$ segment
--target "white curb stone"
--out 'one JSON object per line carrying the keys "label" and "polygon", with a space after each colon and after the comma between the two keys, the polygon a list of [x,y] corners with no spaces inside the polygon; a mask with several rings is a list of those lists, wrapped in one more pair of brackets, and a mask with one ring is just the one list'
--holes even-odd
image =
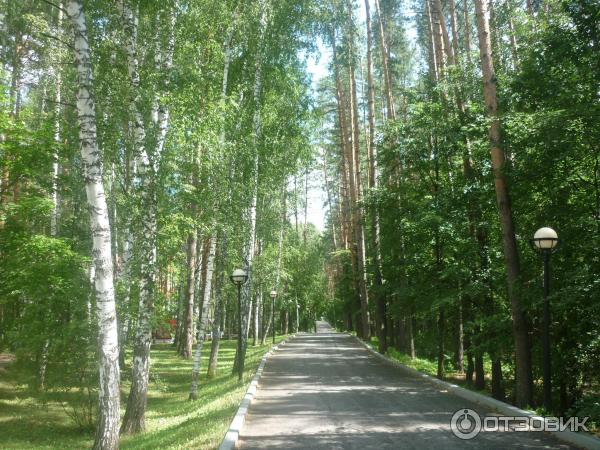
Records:
{"label": "white curb stone", "polygon": [[258,368],[238,409],[234,417],[224,438],[219,447],[219,450],[231,450],[235,449],[239,438],[240,431],[245,421],[245,417],[256,392],[260,378],[261,378],[265,364],[270,355],[289,340],[297,335],[292,335],[271,348],[262,358]]}
{"label": "white curb stone", "polygon": [[[492,398],[447,382],[443,381],[414,369],[375,351],[371,346],[355,336],[349,335],[353,337],[372,354],[380,359],[387,364],[395,367],[415,377],[420,378],[435,385],[444,390],[464,399],[480,405],[493,409],[507,416],[522,416],[543,419],[532,411],[523,410],[516,407]],[[555,431],[549,432],[557,438],[565,442],[585,449],[596,450],[600,449],[600,439],[590,434],[565,430],[566,431]]]}

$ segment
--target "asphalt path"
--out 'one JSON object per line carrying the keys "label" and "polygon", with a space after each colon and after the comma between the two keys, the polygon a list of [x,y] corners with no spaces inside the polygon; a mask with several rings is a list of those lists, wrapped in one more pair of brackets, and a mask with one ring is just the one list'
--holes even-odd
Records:
{"label": "asphalt path", "polygon": [[571,448],[544,432],[482,432],[471,440],[460,440],[450,430],[450,419],[458,409],[470,408],[482,415],[494,415],[490,411],[453,395],[384,363],[364,349],[352,336],[334,332],[325,322],[318,322],[316,334],[299,335],[280,348],[267,362],[259,386],[240,434],[239,447],[244,450],[259,449],[420,449],[508,449],[512,448],[535,449],[566,449]]}

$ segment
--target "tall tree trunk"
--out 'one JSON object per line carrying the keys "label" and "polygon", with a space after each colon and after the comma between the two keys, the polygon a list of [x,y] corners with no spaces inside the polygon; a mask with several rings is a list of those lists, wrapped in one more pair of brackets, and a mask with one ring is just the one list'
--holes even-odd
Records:
{"label": "tall tree trunk", "polygon": [[[19,118],[20,104],[21,100],[20,89],[23,74],[22,69],[23,64],[22,60],[24,48],[23,43],[23,35],[21,31],[16,31],[14,37],[12,66],[11,81],[9,91],[9,110],[8,115],[10,119],[15,120]],[[14,193],[18,191],[18,181],[17,176],[13,175],[14,180],[12,180],[13,197],[11,200],[11,182],[10,163],[11,155],[4,155],[0,188],[0,211],[4,211],[9,202],[14,201]],[[0,230],[4,228],[5,224],[3,215],[0,215]],[[0,143],[5,140],[5,136],[1,135]]]}
{"label": "tall tree trunk", "polygon": [[511,14],[508,17],[508,23],[510,43],[511,53],[513,61],[514,70],[518,69],[519,65],[518,46],[517,42],[516,33],[514,29],[513,20]]}
{"label": "tall tree trunk", "polygon": [[437,367],[437,378],[442,379],[444,378],[445,372],[444,361],[445,363],[445,348],[444,343],[445,339],[445,310],[444,306],[440,306],[438,317],[438,344]]}
{"label": "tall tree trunk", "polygon": [[[358,263],[358,255],[356,243],[355,222],[355,195],[354,170],[352,164],[353,157],[352,138],[352,127],[348,123],[348,119],[345,112],[346,106],[346,102],[341,80],[339,67],[340,63],[337,57],[337,45],[335,32],[335,28],[331,28],[331,42],[333,54],[333,64],[336,89],[336,97],[339,128],[341,161],[340,159],[342,178],[342,190],[344,225],[344,249],[350,250],[352,273],[352,278],[354,285],[356,297],[352,299],[357,301],[360,309],[360,293]],[[353,324],[352,316],[353,311],[349,311],[348,324]],[[362,326],[357,328],[359,337],[362,333]]]}
{"label": "tall tree trunk", "polygon": [[[483,351],[477,350],[474,357],[475,363],[475,388],[481,390],[485,389],[485,375],[483,359]],[[481,334],[480,330],[478,330],[478,334]]]}
{"label": "tall tree trunk", "polygon": [[224,265],[227,254],[227,244],[222,238],[221,249],[216,257],[215,303],[212,331],[211,351],[208,364],[207,375],[208,378],[214,378],[217,373],[218,358],[222,329],[221,323],[224,319],[225,299],[222,294],[222,290],[224,282]]}
{"label": "tall tree trunk", "polygon": [[407,324],[407,330],[409,349],[411,359],[415,359],[416,357],[415,345],[414,340],[414,315],[413,317],[412,315],[408,317]]}
{"label": "tall tree trunk", "polygon": [[504,172],[505,164],[505,157],[500,138],[500,119],[498,113],[498,103],[496,89],[496,77],[494,71],[492,51],[491,47],[487,0],[475,0],[480,57],[483,76],[486,111],[491,121],[489,131],[492,165],[494,175],[496,196],[499,214],[507,273],[508,289],[508,294],[511,304],[516,361],[516,402],[519,407],[525,407],[532,402],[531,367],[527,334],[528,326],[519,295],[520,264],[507,180]]}
{"label": "tall tree trunk", "polygon": [[471,52],[471,29],[469,17],[469,10],[468,6],[469,2],[463,0],[463,12],[464,30],[463,34],[464,38],[464,47],[468,67],[471,67],[472,63]]}
{"label": "tall tree trunk", "polygon": [[[262,303],[262,295],[263,295],[261,283],[257,283],[258,285],[256,289],[254,302],[253,309],[253,346],[257,345],[259,339],[260,329],[260,314]],[[260,240],[258,243],[258,255],[260,255],[262,250],[262,244]]]}
{"label": "tall tree trunk", "polygon": [[183,324],[185,316],[185,298],[186,282],[187,276],[185,277],[181,276],[179,289],[178,292],[178,301],[177,324],[176,333],[174,343],[175,348],[178,349],[181,347],[179,345],[181,341],[184,328]]}
{"label": "tall tree trunk", "polygon": [[[283,246],[285,234],[285,229],[287,222],[287,189],[286,185],[288,180],[284,179],[281,188],[281,215],[278,242],[278,248],[276,272],[276,279],[274,288],[279,294],[283,256]],[[271,310],[267,317],[265,317],[266,321],[261,340],[261,345],[265,345],[266,340],[269,335],[271,326],[275,327],[275,323],[272,323],[274,315],[274,302],[271,302]]]}
{"label": "tall tree trunk", "polygon": [[395,109],[392,88],[392,83],[389,65],[389,55],[382,16],[380,8],[379,0],[375,0],[376,12],[378,21],[379,35],[381,54],[381,59],[383,71],[385,92],[387,108],[387,120],[395,120]]}
{"label": "tall tree trunk", "polygon": [[[168,110],[163,106],[158,106],[156,143],[152,153],[144,146],[145,132],[142,117],[138,103],[139,93],[139,77],[136,51],[137,39],[137,18],[123,1],[124,23],[129,40],[126,46],[128,57],[128,70],[134,92],[133,107],[135,122],[134,139],[139,155],[139,167],[141,183],[140,199],[142,206],[142,233],[140,246],[141,256],[139,305],[132,369],[132,382],[121,432],[128,434],[137,433],[145,429],[145,414],[150,366],[150,350],[152,339],[152,319],[154,308],[157,250],[156,246],[157,232],[157,178],[161,154],[165,142],[168,120]],[[170,11],[169,37],[166,49],[159,49],[157,59],[164,58],[165,70],[170,69],[174,47],[174,24],[175,13]],[[157,97],[153,103],[158,104]]]}
{"label": "tall tree trunk", "polygon": [[193,342],[193,323],[194,307],[195,285],[195,272],[197,261],[197,234],[195,230],[189,233],[187,243],[187,278],[185,291],[184,310],[183,320],[184,324],[182,330],[179,353],[183,358],[187,359],[191,358]]}
{"label": "tall tree trunk", "polygon": [[202,239],[202,237],[198,231],[197,246],[198,244],[197,253],[196,268],[194,276],[194,293],[194,312],[193,316],[195,320],[194,323],[194,327],[197,336],[199,328],[199,324],[197,320],[201,318],[201,310],[204,298],[204,287],[206,283],[210,250],[211,238]]}
{"label": "tall tree trunk", "polygon": [[140,247],[143,256],[141,266],[140,288],[137,327],[135,338],[132,371],[132,382],[121,432],[128,434],[137,433],[145,429],[145,413],[150,367],[150,350],[152,339],[152,317],[154,309],[154,299],[156,268],[156,231],[157,227],[156,204],[156,186],[153,180],[153,176],[147,177],[147,172],[154,170],[144,163],[142,171],[143,186],[147,193],[143,202],[144,212],[142,216],[143,237]]}
{"label": "tall tree trunk", "polygon": [[[335,91],[336,95],[338,121],[341,156],[341,170],[342,174],[341,195],[343,205],[342,212],[344,217],[342,221],[344,249],[350,248],[350,239],[353,220],[353,212],[350,203],[350,176],[351,172],[347,169],[349,164],[347,160],[348,148],[348,127],[346,122],[345,105],[345,97],[342,87],[338,61],[337,56],[337,45],[335,33],[335,28],[331,33],[331,41],[333,56],[333,65],[336,89]],[[355,267],[356,252],[351,248],[353,267]]]}
{"label": "tall tree trunk", "polygon": [[307,166],[305,173],[305,181],[304,204],[304,215],[303,238],[303,242],[305,246],[306,244],[307,238],[308,224],[307,220],[308,212],[308,180],[309,170]]}
{"label": "tall tree trunk", "polygon": [[[222,293],[224,278],[225,262],[227,258],[227,232],[222,232],[220,256],[217,261],[217,279],[215,289],[215,314],[213,328],[211,348],[207,373],[207,377],[211,378],[216,376],[221,334],[226,325],[226,300]],[[232,57],[232,53],[231,44],[236,26],[239,8],[236,6],[232,14],[231,23],[228,28],[223,44],[224,60],[220,99],[223,108],[227,99],[228,83],[228,75]],[[219,141],[221,146],[225,146],[226,142],[225,113],[223,112],[221,118]],[[231,206],[232,194],[230,186],[227,201],[227,206]],[[230,174],[233,175],[233,164],[231,161],[230,166]],[[223,323],[223,330],[221,328],[221,320]]]}
{"label": "tall tree trunk", "polygon": [[212,289],[212,282],[214,271],[216,251],[217,239],[215,235],[210,238],[209,245],[209,251],[207,259],[205,281],[203,285],[202,303],[199,309],[199,315],[197,325],[197,338],[191,386],[189,397],[190,400],[196,400],[197,398],[199,375],[201,368],[201,355],[203,344],[205,340],[208,327],[208,318]]}
{"label": "tall tree trunk", "polygon": [[80,146],[84,172],[85,185],[90,217],[90,226],[93,244],[92,255],[96,270],[95,285],[98,327],[99,389],[99,413],[93,449],[117,449],[119,444],[120,394],[120,376],[118,360],[118,332],[114,289],[110,229],[107,204],[102,179],[102,157],[97,144],[95,100],[92,93],[93,87],[92,63],[85,18],[80,0],[69,0],[66,11],[72,23],[74,34],[74,53],[78,88],[76,99]]}
{"label": "tall tree trunk", "polygon": [[[375,287],[374,292],[376,300],[377,311],[376,318],[376,333],[378,340],[378,351],[383,354],[387,351],[386,300],[383,291],[382,267],[381,262],[379,209],[376,204],[371,211],[371,250],[374,261],[374,275]],[[365,0],[366,21],[367,35],[367,78],[368,100],[368,114],[369,134],[367,143],[367,147],[369,164],[369,187],[371,191],[377,189],[377,169],[375,139],[375,120],[374,116],[375,92],[373,79],[372,34],[371,18],[369,4],[369,0]]]}
{"label": "tall tree trunk", "polygon": [[[325,189],[327,197],[327,203],[331,215],[331,219],[330,221],[332,237],[333,248],[334,252],[337,251],[338,245],[338,240],[336,227],[336,223],[340,224],[340,219],[337,208],[334,209],[333,198],[329,181],[328,172],[328,164],[327,149],[324,149],[323,158],[323,173]],[[338,205],[340,203],[338,200]]]}
{"label": "tall tree trunk", "polygon": [[438,59],[437,40],[435,36],[434,21],[431,10],[429,0],[425,0],[425,8],[427,19],[428,32],[429,36],[428,56],[429,76],[432,83],[436,84],[439,78]]}
{"label": "tall tree trunk", "polygon": [[458,30],[457,19],[457,15],[455,3],[455,0],[449,0],[448,4],[450,11],[450,21],[452,37],[452,48],[454,56],[454,63],[458,62],[460,53],[459,46]]}
{"label": "tall tree trunk", "polygon": [[441,13],[438,9],[439,0],[426,0],[429,5],[429,10],[431,19],[433,35],[432,35],[435,51],[435,61],[437,70],[436,79],[438,80],[442,80],[445,72],[445,61],[444,57],[445,53],[443,35],[442,24],[439,18]]}
{"label": "tall tree trunk", "polygon": [[254,301],[253,322],[253,346],[258,345],[261,333],[260,330],[261,323],[262,299],[263,292],[262,291],[262,286],[258,286]]}
{"label": "tall tree trunk", "polygon": [[246,213],[250,228],[244,250],[244,257],[248,279],[242,288],[242,311],[240,311],[242,324],[242,331],[240,353],[236,352],[234,371],[237,371],[239,364],[243,368],[247,346],[247,335],[249,324],[252,301],[253,283],[253,259],[255,254],[258,188],[259,180],[259,157],[258,148],[262,133],[261,110],[262,75],[262,64],[264,40],[267,24],[267,0],[259,0],[260,17],[259,24],[258,52],[255,67],[254,93],[253,143],[254,158],[252,172],[252,195],[250,205]]}
{"label": "tall tree trunk", "polygon": [[444,47],[444,52],[448,61],[448,65],[455,65],[455,58],[454,49],[451,43],[448,31],[446,26],[445,17],[441,0],[434,0],[435,7],[437,12],[440,30],[441,30]]}
{"label": "tall tree trunk", "polygon": [[[60,144],[60,127],[62,79],[60,69],[60,62],[58,60],[54,69],[55,79],[55,90],[54,121],[54,143],[56,147],[53,153],[52,176],[52,188],[51,192],[53,208],[51,214],[50,233],[51,237],[57,238],[58,234],[59,200],[58,189],[59,162],[58,147]],[[38,387],[42,392],[45,388],[45,384],[48,361],[48,354],[51,340],[47,338],[42,348],[38,376]],[[58,10],[58,17],[56,29],[56,33],[57,37],[62,36],[63,8]]]}
{"label": "tall tree trunk", "polygon": [[349,48],[349,60],[348,64],[350,87],[350,115],[352,143],[351,166],[354,172],[349,179],[354,180],[354,206],[355,210],[354,221],[354,228],[356,239],[356,246],[358,269],[358,279],[360,300],[361,316],[361,325],[362,337],[368,341],[370,338],[370,326],[366,271],[365,237],[364,232],[361,201],[362,200],[361,183],[360,152],[359,132],[358,103],[354,66],[354,37],[352,32],[353,26],[352,1],[348,0],[347,4],[348,12]]}
{"label": "tall tree trunk", "polygon": [[295,318],[294,329],[294,333],[298,333],[300,324],[300,306],[297,297],[295,299]]}
{"label": "tall tree trunk", "polygon": [[458,313],[459,317],[458,330],[458,337],[457,362],[457,368],[459,373],[464,373],[464,331],[463,308],[463,304],[462,293],[459,298]]}
{"label": "tall tree trunk", "polygon": [[[60,165],[58,152],[56,149],[53,153],[52,182],[52,197],[53,209],[51,219],[50,233],[52,237],[56,237],[58,233],[59,201],[58,186],[58,178]],[[54,142],[57,147],[60,145],[60,134],[61,130],[60,125],[61,108],[62,80],[59,61],[55,70],[55,89],[54,126]],[[60,38],[61,35],[63,16],[63,10],[59,8],[58,16],[57,33]]]}

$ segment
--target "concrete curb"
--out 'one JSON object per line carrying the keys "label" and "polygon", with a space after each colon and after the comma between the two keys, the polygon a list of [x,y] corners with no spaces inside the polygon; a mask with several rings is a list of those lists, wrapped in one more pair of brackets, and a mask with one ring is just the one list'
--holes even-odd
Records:
{"label": "concrete curb", "polygon": [[[485,407],[490,408],[507,416],[523,416],[536,418],[540,420],[546,420],[531,411],[523,410],[516,407],[492,398],[447,382],[443,381],[414,369],[379,353],[368,344],[357,337],[346,333],[354,338],[372,354],[387,364],[395,367],[414,377],[420,378],[459,397]],[[594,436],[582,433],[565,430],[566,431],[555,431],[549,432],[558,439],[570,444],[586,449],[595,450],[600,449],[600,439]]]}
{"label": "concrete curb", "polygon": [[258,387],[258,383],[262,375],[264,367],[269,357],[281,346],[297,335],[294,334],[272,347],[262,358],[258,368],[237,411],[219,447],[219,450],[234,450],[238,441],[241,429],[245,421],[245,417]]}

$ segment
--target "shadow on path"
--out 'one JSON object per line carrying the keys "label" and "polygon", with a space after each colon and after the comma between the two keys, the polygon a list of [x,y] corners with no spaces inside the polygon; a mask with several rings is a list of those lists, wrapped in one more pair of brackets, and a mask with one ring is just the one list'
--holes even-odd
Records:
{"label": "shadow on path", "polygon": [[450,431],[450,420],[455,411],[468,407],[483,415],[492,415],[491,412],[383,363],[367,351],[350,336],[334,332],[325,322],[317,322],[317,334],[299,335],[283,347],[268,360],[256,394],[240,436],[240,446],[243,450],[279,448],[286,449],[449,449],[477,448],[494,449],[522,448],[529,449],[570,448],[545,433],[535,432],[483,432],[470,441],[460,440]]}

